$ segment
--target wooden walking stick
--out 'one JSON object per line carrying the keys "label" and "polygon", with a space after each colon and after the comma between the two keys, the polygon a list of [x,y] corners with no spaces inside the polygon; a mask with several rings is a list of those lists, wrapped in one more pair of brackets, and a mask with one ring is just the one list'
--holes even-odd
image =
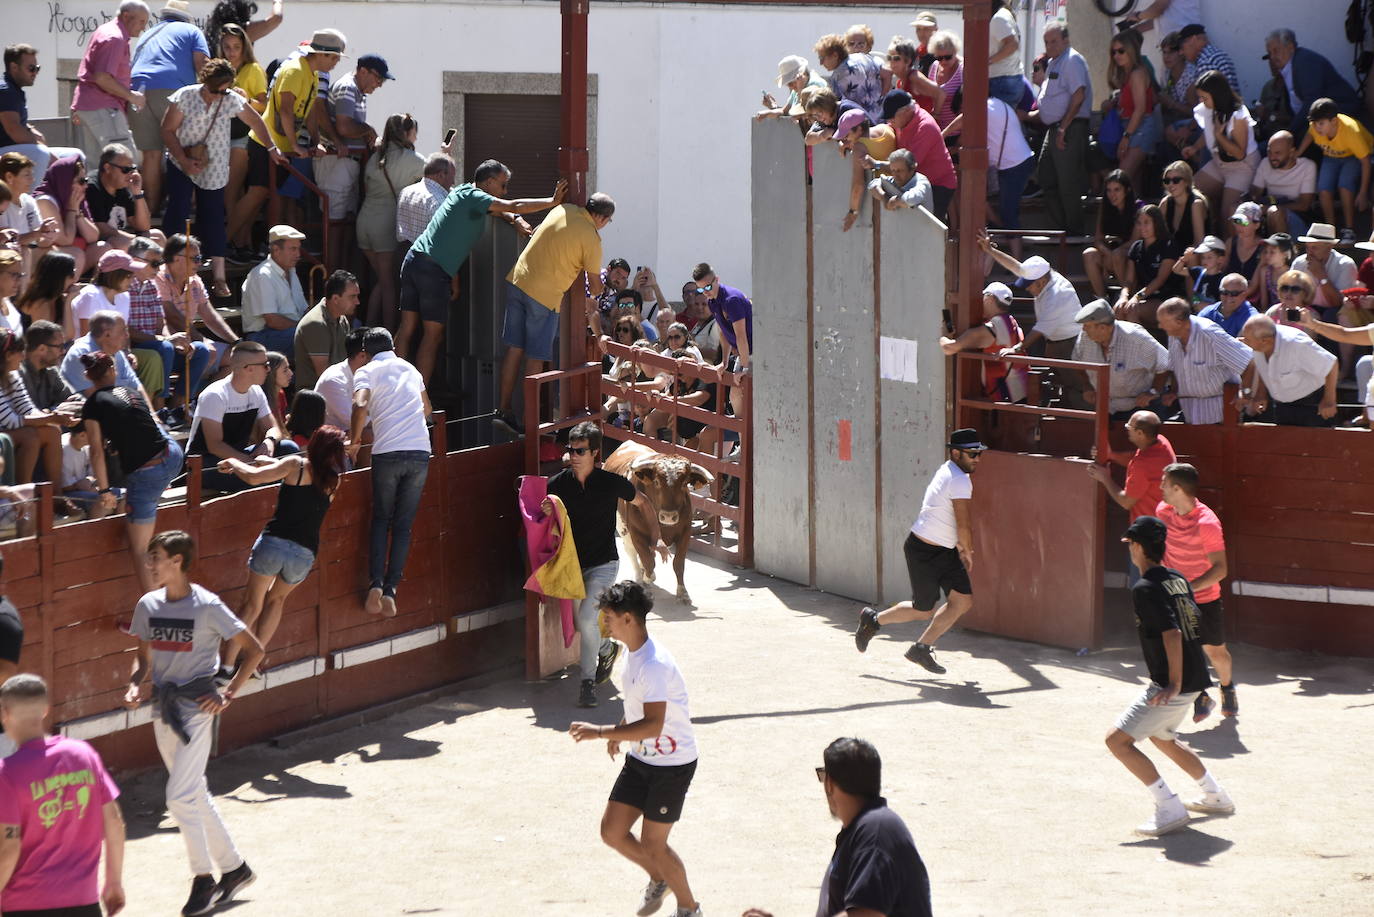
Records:
{"label": "wooden walking stick", "polygon": [[[195,265],[191,264],[189,255],[190,247],[189,242],[184,250],[188,266],[188,276],[183,286],[182,293],[185,313],[186,335],[185,367],[183,380],[185,389],[185,398],[183,413],[189,412],[191,407],[192,393],[191,365],[193,350],[192,335],[193,321],[190,309],[190,298],[189,289],[191,280],[195,275]],[[189,215],[186,220],[185,233],[188,240],[192,237],[192,222]]]}

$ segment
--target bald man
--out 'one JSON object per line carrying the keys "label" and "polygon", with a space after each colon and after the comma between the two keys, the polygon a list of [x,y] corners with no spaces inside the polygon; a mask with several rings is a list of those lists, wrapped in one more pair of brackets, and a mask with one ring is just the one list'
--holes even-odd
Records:
{"label": "bald man", "polygon": [[1258,315],[1245,322],[1240,339],[1252,349],[1255,372],[1252,391],[1242,391],[1241,406],[1251,413],[1264,417],[1271,401],[1273,410],[1272,422],[1281,425],[1314,426],[1332,426],[1337,410],[1338,359],[1304,331],[1277,324],[1266,316]]}
{"label": "bald man", "polygon": [[[1162,426],[1160,418],[1152,411],[1142,410],[1133,413],[1126,423],[1128,439],[1135,448],[1134,452],[1114,451],[1105,456],[1094,455],[1096,462],[1087,466],[1089,475],[1102,484],[1114,501],[1127,510],[1130,523],[1142,516],[1153,515],[1162,495],[1162,480],[1166,466],[1176,462],[1175,452],[1169,440],[1159,432]],[[1126,467],[1125,486],[1118,490],[1108,464],[1101,463],[1104,459]],[[1140,572],[1128,559],[1128,588],[1133,587],[1140,577]]]}
{"label": "bald man", "polygon": [[1309,225],[1305,217],[1312,208],[1316,195],[1317,165],[1312,160],[1296,156],[1296,145],[1292,134],[1285,130],[1279,130],[1269,138],[1267,157],[1256,171],[1251,190],[1251,199],[1265,205],[1266,225],[1270,232],[1287,232],[1295,239],[1307,233]]}

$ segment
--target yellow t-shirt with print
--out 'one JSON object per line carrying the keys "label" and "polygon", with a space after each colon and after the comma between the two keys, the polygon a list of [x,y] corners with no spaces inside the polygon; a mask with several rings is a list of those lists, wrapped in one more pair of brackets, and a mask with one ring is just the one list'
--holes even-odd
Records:
{"label": "yellow t-shirt with print", "polygon": [[1328,138],[1317,132],[1314,127],[1309,127],[1309,136],[1322,150],[1324,155],[1335,158],[1368,157],[1374,150],[1374,136],[1356,120],[1344,114],[1337,114],[1337,129],[1334,137]]}
{"label": "yellow t-shirt with print", "polygon": [[262,109],[256,101],[259,96],[266,93],[268,86],[265,71],[261,65],[255,61],[245,65],[237,72],[234,85],[238,88],[243,90],[253,106],[261,114]]}
{"label": "yellow t-shirt with print", "polygon": [[296,147],[296,140],[281,133],[278,115],[281,93],[288,92],[294,96],[293,116],[298,130],[308,117],[318,97],[318,84],[316,75],[303,56],[287,62],[278,69],[269,98],[266,111],[263,116],[274,143],[283,151],[288,153]]}

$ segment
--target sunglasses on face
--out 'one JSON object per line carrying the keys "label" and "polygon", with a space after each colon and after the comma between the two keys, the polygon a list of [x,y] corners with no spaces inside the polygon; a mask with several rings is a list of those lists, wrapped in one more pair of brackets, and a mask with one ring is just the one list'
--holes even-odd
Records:
{"label": "sunglasses on face", "polygon": [[695,291],[699,294],[705,294],[711,292],[715,286],[715,282],[697,287]]}
{"label": "sunglasses on face", "polygon": [[936,55],[935,60],[942,62],[947,62],[955,58],[955,54],[947,54],[945,55]]}
{"label": "sunglasses on face", "polygon": [[160,260],[151,260],[151,259],[146,262],[150,267],[155,269],[161,267],[164,262]]}
{"label": "sunglasses on face", "polygon": [[585,447],[569,447],[568,452],[573,455],[581,456],[589,453],[592,451],[590,447],[583,446]]}
{"label": "sunglasses on face", "polygon": [[1187,180],[1181,176],[1170,176],[1163,179],[1164,183],[1171,185],[1181,183]]}
{"label": "sunglasses on face", "polygon": [[138,167],[133,165],[126,166],[110,163],[111,166],[126,175],[138,171]]}
{"label": "sunglasses on face", "polygon": [[1280,285],[1277,291],[1281,294],[1301,294],[1305,292],[1304,287],[1297,285]]}
{"label": "sunglasses on face", "polygon": [[819,782],[824,782],[826,772],[824,766],[819,766],[815,768],[816,776]]}
{"label": "sunglasses on face", "polygon": [[668,334],[667,339],[670,340],[685,340],[685,336],[679,333]]}
{"label": "sunglasses on face", "polygon": [[615,329],[617,334],[633,334],[634,330],[632,327],[622,326]]}
{"label": "sunglasses on face", "polygon": [[1226,290],[1224,289],[1220,291],[1220,295],[1227,297],[1238,297],[1244,295],[1245,290]]}
{"label": "sunglasses on face", "polygon": [[905,59],[901,55],[897,54],[888,54],[886,57],[887,60],[892,61],[896,61]]}
{"label": "sunglasses on face", "polygon": [[1114,56],[1124,55],[1128,52],[1123,48],[1113,48],[1110,53]]}

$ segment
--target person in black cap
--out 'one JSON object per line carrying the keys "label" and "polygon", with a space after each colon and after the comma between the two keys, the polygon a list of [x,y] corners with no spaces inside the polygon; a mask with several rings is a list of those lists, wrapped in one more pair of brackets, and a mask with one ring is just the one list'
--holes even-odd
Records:
{"label": "person in black cap", "polygon": [[[950,459],[939,468],[926,489],[921,509],[903,546],[913,597],[879,612],[868,606],[863,607],[854,641],[862,653],[882,625],[921,620],[931,621],[922,636],[905,654],[907,659],[934,673],[943,674],[947,671],[934,660],[933,649],[936,640],[972,607],[972,589],[968,574],[973,562],[971,505],[972,487],[971,477],[985,448],[974,429],[955,430],[948,444]],[[947,601],[937,607],[941,590],[948,594]]]}
{"label": "person in black cap", "polygon": [[[1104,740],[1108,748],[1129,771],[1148,787],[1156,802],[1153,816],[1135,829],[1137,834],[1154,837],[1176,830],[1189,822],[1188,810],[1212,814],[1231,814],[1236,806],[1191,748],[1177,740],[1177,727],[1191,709],[1198,694],[1212,684],[1198,634],[1200,613],[1189,582],[1181,573],[1162,565],[1168,529],[1161,519],[1147,514],[1133,521],[1122,538],[1141,577],[1132,590],[1136,624],[1150,682],[1140,696],[1124,711]],[[1149,758],[1135,744],[1148,737],[1156,747],[1197,782],[1202,795],[1186,804],[1171,790]]]}

